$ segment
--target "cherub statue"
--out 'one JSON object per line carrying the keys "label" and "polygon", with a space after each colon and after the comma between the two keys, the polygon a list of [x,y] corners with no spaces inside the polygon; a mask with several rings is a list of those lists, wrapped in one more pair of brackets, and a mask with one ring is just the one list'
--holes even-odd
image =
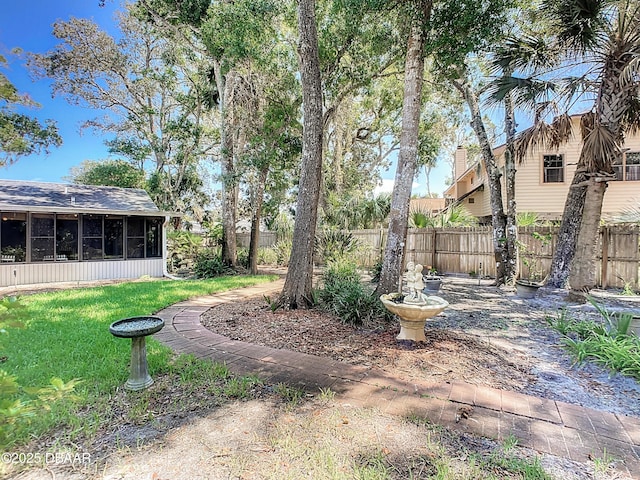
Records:
{"label": "cherub statue", "polygon": [[408,262],[406,266],[406,270],[403,275],[403,279],[407,289],[410,294],[414,291],[412,286],[415,281],[415,266],[414,262]]}
{"label": "cherub statue", "polygon": [[414,269],[414,279],[413,288],[415,292],[415,296],[418,298],[421,298],[422,291],[425,287],[422,274],[423,269],[423,265],[419,264],[415,264]]}
{"label": "cherub statue", "polygon": [[414,264],[414,262],[408,262],[406,267],[407,269],[403,276],[407,287],[408,293],[404,301],[407,303],[422,303],[424,300],[424,295],[422,292],[424,285],[422,274],[423,266],[420,264]]}

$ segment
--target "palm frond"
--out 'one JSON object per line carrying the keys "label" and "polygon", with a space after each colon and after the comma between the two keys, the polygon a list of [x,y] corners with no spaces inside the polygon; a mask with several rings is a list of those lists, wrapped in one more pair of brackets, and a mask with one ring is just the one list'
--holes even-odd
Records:
{"label": "palm frond", "polygon": [[558,90],[562,92],[563,97],[570,99],[584,94],[597,89],[597,85],[595,85],[588,75],[581,75],[583,76],[565,77],[557,80],[558,86],[559,86]]}
{"label": "palm frond", "polygon": [[635,205],[629,206],[623,210],[620,214],[614,217],[614,221],[626,223],[640,223],[640,202],[637,202]]}
{"label": "palm frond", "polygon": [[557,31],[557,37],[560,44],[575,52],[583,53],[596,48],[600,38],[600,33],[607,28],[607,9],[612,0],[544,0],[542,6],[543,15],[547,16]]}
{"label": "palm frond", "polygon": [[516,138],[515,145],[516,158],[519,162],[523,162],[528,153],[538,151],[542,148],[553,149],[557,149],[562,144],[568,141],[573,136],[573,131],[571,117],[567,114],[556,116],[551,124],[541,120],[537,122],[531,127],[525,130]]}
{"label": "palm frond", "polygon": [[494,58],[490,66],[490,72],[494,74],[517,71],[535,71],[541,69],[548,69],[557,62],[558,50],[548,43],[542,35],[528,35],[526,34],[518,37],[512,36],[505,39],[497,50]]}
{"label": "palm frond", "polygon": [[535,110],[537,106],[555,95],[557,86],[554,82],[543,80],[539,80],[532,78],[524,78],[512,76],[503,76],[495,80],[487,87],[486,91],[489,103],[501,103],[510,94],[515,105],[528,110]]}
{"label": "palm frond", "polygon": [[533,212],[518,212],[516,216],[516,223],[518,227],[530,227],[537,226],[541,225],[540,217],[537,213]]}
{"label": "palm frond", "polygon": [[595,114],[590,113],[582,116],[580,125],[583,141],[583,145],[579,160],[579,164],[583,166],[590,172],[612,172],[611,162],[620,152],[620,141],[615,132],[613,132],[604,125],[598,122]]}
{"label": "palm frond", "polygon": [[637,94],[627,100],[625,113],[623,118],[624,130],[631,134],[637,134],[640,130],[640,98]]}
{"label": "palm frond", "polygon": [[425,228],[434,226],[434,218],[431,214],[431,212],[412,208],[409,215],[409,226],[412,228]]}
{"label": "palm frond", "polygon": [[619,86],[622,90],[630,86],[637,85],[640,80],[640,54],[636,53],[634,57],[627,63],[621,72],[619,78]]}

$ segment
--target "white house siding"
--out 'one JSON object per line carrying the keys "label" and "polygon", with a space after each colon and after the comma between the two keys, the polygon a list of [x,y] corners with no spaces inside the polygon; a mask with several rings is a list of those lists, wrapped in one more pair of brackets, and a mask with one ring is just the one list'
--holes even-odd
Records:
{"label": "white house siding", "polygon": [[143,276],[158,277],[163,277],[163,262],[162,258],[119,261],[64,262],[46,263],[32,263],[28,264],[18,263],[0,264],[0,287],[58,282],[79,282],[112,279],[135,279]]}
{"label": "white house siding", "polygon": [[462,204],[465,209],[472,215],[476,217],[483,217],[487,215],[491,215],[490,202],[490,196],[484,192],[480,191],[472,194],[468,197],[462,200]]}
{"label": "white house siding", "polygon": [[[631,208],[639,209],[640,203],[640,181],[613,181],[608,183],[608,187],[605,194],[603,206],[603,217],[606,219],[614,219],[625,211]],[[634,190],[630,192],[629,186],[633,186]]]}

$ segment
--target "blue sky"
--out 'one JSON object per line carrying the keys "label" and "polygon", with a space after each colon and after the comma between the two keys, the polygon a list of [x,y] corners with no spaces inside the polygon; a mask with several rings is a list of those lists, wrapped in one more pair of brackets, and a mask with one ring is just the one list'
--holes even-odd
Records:
{"label": "blue sky", "polygon": [[52,98],[49,82],[45,80],[33,81],[24,65],[26,59],[9,53],[16,47],[28,52],[45,52],[53,48],[57,43],[51,32],[53,23],[57,20],[67,20],[71,17],[91,18],[109,32],[114,32],[113,14],[117,7],[116,2],[107,2],[105,7],[99,7],[99,0],[28,0],[23,2],[8,1],[3,4],[0,20],[0,52],[9,62],[8,68],[3,71],[20,92],[29,94],[34,100],[40,104],[42,108],[23,110],[27,114],[43,119],[52,119],[56,121],[63,140],[62,147],[52,149],[50,154],[34,155],[21,158],[13,165],[0,169],[0,177],[8,179],[58,182],[69,173],[70,167],[80,164],[84,159],[103,159],[109,155],[103,143],[105,137],[88,130],[80,133],[80,125],[85,121],[95,116],[91,110],[83,108],[70,106],[63,98]]}
{"label": "blue sky", "polygon": [[[9,65],[3,72],[21,93],[27,93],[42,106],[38,109],[28,109],[25,113],[43,119],[52,119],[56,121],[64,144],[58,148],[53,148],[49,154],[34,155],[20,158],[15,164],[0,169],[0,178],[52,182],[61,182],[69,173],[70,168],[78,165],[84,160],[98,160],[108,158],[108,152],[103,142],[109,137],[88,129],[81,132],[79,127],[83,122],[96,116],[95,112],[89,109],[70,105],[61,97],[52,98],[49,81],[43,80],[33,81],[24,65],[26,58],[10,54],[15,47],[27,52],[42,53],[51,49],[58,43],[52,34],[52,25],[57,20],[67,20],[71,17],[90,18],[111,34],[117,34],[113,13],[119,8],[119,1],[107,0],[105,7],[99,7],[99,0],[26,0],[21,2],[9,0],[3,4],[0,19],[0,53],[7,58]],[[431,192],[442,194],[449,167],[443,162],[431,174]],[[395,173],[395,164],[390,171],[382,172],[385,190],[390,191]],[[422,171],[414,187],[414,193],[423,194],[426,190],[425,176]]]}

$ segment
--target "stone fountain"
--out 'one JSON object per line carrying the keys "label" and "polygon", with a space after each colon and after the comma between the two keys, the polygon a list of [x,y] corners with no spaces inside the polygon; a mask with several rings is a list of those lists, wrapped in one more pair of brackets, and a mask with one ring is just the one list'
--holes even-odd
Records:
{"label": "stone fountain", "polygon": [[422,276],[423,265],[408,262],[407,270],[403,276],[405,286],[402,293],[383,294],[380,298],[386,309],[399,317],[401,328],[397,340],[426,341],[424,329],[426,321],[442,312],[450,303],[438,296],[428,296],[423,293],[424,284]]}

